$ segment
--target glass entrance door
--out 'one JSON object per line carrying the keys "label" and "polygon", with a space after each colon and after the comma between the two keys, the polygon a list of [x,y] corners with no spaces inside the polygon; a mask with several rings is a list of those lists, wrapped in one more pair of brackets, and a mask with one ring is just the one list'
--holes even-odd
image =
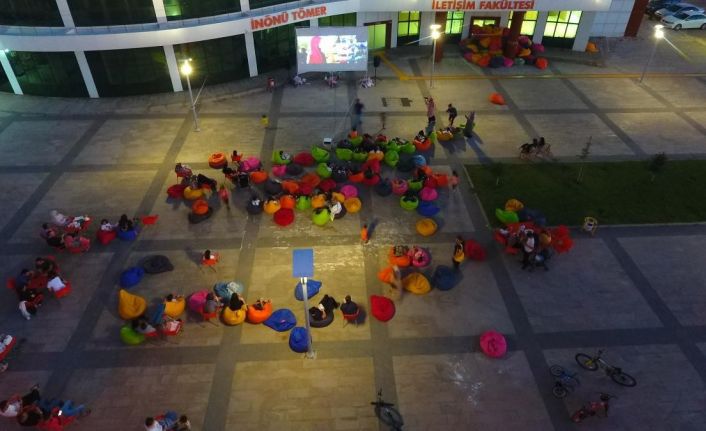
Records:
{"label": "glass entrance door", "polygon": [[387,28],[388,24],[384,23],[378,23],[374,24],[368,24],[368,47],[369,51],[373,51],[388,48],[387,43]]}

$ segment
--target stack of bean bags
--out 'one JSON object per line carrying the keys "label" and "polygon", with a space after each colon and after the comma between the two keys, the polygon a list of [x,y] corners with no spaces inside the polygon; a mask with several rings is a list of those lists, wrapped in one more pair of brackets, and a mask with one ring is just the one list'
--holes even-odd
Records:
{"label": "stack of bean bags", "polygon": [[523,35],[518,38],[518,43],[515,60],[503,55],[503,37],[507,36],[509,29],[492,26],[488,26],[482,27],[474,26],[471,34],[474,35],[469,39],[463,40],[460,44],[463,54],[464,59],[483,68],[489,67],[493,68],[506,67],[511,67],[515,65],[534,65],[541,69],[546,68],[548,64],[546,58],[537,57],[544,52],[544,46],[540,44],[533,44],[529,37]]}

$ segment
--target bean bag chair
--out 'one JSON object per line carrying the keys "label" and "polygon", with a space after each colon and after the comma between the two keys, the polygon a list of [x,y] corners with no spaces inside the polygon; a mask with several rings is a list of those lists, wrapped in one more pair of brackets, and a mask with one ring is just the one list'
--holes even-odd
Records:
{"label": "bean bag chair", "polygon": [[478,66],[482,68],[487,68],[489,65],[491,58],[492,57],[488,54],[483,54],[480,58],[477,63]]}
{"label": "bean bag chair", "polygon": [[240,168],[241,171],[249,173],[255,171],[259,170],[261,166],[260,160],[257,157],[251,156],[241,161]]}
{"label": "bean bag chair", "polygon": [[347,213],[345,206],[339,203],[340,207],[340,211],[334,216],[334,219],[337,220],[343,218]]}
{"label": "bean bag chair", "polygon": [[273,199],[269,200],[267,200],[264,205],[264,212],[267,214],[273,214],[279,210],[280,210],[281,206],[279,200]]}
{"label": "bean bag chair", "polygon": [[411,154],[413,154],[416,150],[414,143],[408,141],[401,145],[400,148],[400,153]]}
{"label": "bean bag chair", "polygon": [[417,208],[417,213],[424,217],[432,217],[440,212],[440,208],[436,204],[432,202],[421,202]]}
{"label": "bean bag chair", "polygon": [[[315,280],[311,279],[307,281],[307,299],[311,298],[319,292],[322,286],[322,282]],[[300,281],[295,287],[294,293],[295,299],[300,300],[298,301],[303,301],[303,287]]]}
{"label": "bean bag chair", "polygon": [[285,176],[286,174],[286,170],[287,166],[285,165],[273,165],[272,168],[272,174],[277,177],[281,178]]}
{"label": "bean bag chair", "polygon": [[335,167],[332,171],[331,178],[334,182],[339,183],[343,183],[347,181],[348,179],[348,172],[346,168],[342,167]]}
{"label": "bean bag chair", "polygon": [[145,336],[139,333],[132,329],[130,325],[126,325],[121,327],[120,332],[120,338],[123,343],[127,345],[139,345],[145,341]]}
{"label": "bean bag chair", "polygon": [[395,311],[395,307],[394,303],[390,299],[383,296],[371,295],[370,300],[370,306],[371,313],[377,320],[382,322],[386,322],[390,320],[394,317]]}
{"label": "bean bag chair", "polygon": [[120,286],[124,288],[128,288],[132,287],[136,285],[141,281],[144,276],[145,272],[143,268],[139,267],[132,267],[122,272],[120,279]]}
{"label": "bean bag chair", "polygon": [[282,151],[276,150],[274,150],[273,153],[272,162],[275,164],[280,165],[284,165],[288,164],[292,161],[291,156],[287,153]]}
{"label": "bean bag chair", "polygon": [[412,162],[414,163],[415,167],[422,167],[427,165],[427,162],[424,156],[418,154],[413,156],[412,157]]}
{"label": "bean bag chair", "polygon": [[373,186],[377,184],[380,180],[381,178],[379,174],[374,174],[374,175],[370,177],[364,176],[362,183],[367,186]]}
{"label": "bean bag chair", "polygon": [[318,194],[311,199],[311,206],[315,209],[323,208],[327,206],[326,196],[323,194]]}
{"label": "bean bag chair", "polygon": [[493,331],[487,331],[480,335],[480,345],[481,349],[488,357],[497,358],[504,356],[507,350],[507,343],[505,337],[500,333]]}
{"label": "bean bag chair", "polygon": [[262,213],[263,209],[263,205],[261,200],[258,204],[253,204],[252,200],[250,200],[247,205],[246,208],[246,212],[247,210],[248,214],[255,215]]}
{"label": "bean bag chair", "polygon": [[289,345],[291,350],[298,353],[304,353],[308,351],[309,343],[309,337],[307,332],[304,327],[296,327],[290,332],[289,341]]}
{"label": "bean bag chair", "polygon": [[432,144],[432,141],[427,137],[424,141],[420,141],[416,139],[414,139],[413,143],[417,151],[425,151],[430,149]]}
{"label": "bean bag chair", "polygon": [[299,183],[299,189],[297,193],[298,195],[303,196],[309,196],[313,193],[314,189],[314,188],[306,184]]}
{"label": "bean bag chair", "polygon": [[167,189],[167,193],[169,198],[177,199],[181,199],[183,197],[184,193],[184,189],[186,189],[187,185],[183,184],[176,184],[171,186]]}
{"label": "bean bag chair", "polygon": [[370,161],[374,161],[372,160],[378,161],[382,161],[384,158],[384,153],[381,151],[369,151],[368,154],[367,160]]}
{"label": "bean bag chair", "polygon": [[297,154],[294,158],[294,163],[306,167],[313,166],[316,162],[312,155],[308,152],[302,152]]}
{"label": "bean bag chair", "polygon": [[164,272],[172,271],[174,268],[171,262],[166,256],[162,255],[151,255],[143,258],[140,264],[145,273],[150,274],[156,274]]}
{"label": "bean bag chair", "polygon": [[548,61],[546,58],[542,57],[538,58],[537,58],[535,62],[535,67],[536,67],[541,70],[543,70],[547,68],[548,66]]}
{"label": "bean bag chair", "polygon": [[282,192],[282,186],[280,182],[273,180],[269,179],[265,182],[264,187],[264,191],[269,195],[276,195]]}
{"label": "bean bag chair", "polygon": [[132,294],[124,289],[119,289],[119,297],[118,310],[120,317],[124,320],[131,320],[140,316],[145,312],[147,305],[146,300],[141,296]]}
{"label": "bean bag chair", "polygon": [[182,297],[175,301],[164,301],[165,308],[164,309],[164,314],[174,319],[178,318],[184,313],[186,306],[186,299]]}
{"label": "bean bag chair", "polygon": [[300,196],[297,198],[296,205],[296,209],[301,210],[306,210],[310,208],[311,208],[311,200],[312,199],[307,196]]}
{"label": "bean bag chair", "polygon": [[[381,179],[379,183],[374,186],[375,193],[380,196],[383,197],[388,196],[393,193],[392,192],[392,186],[389,180],[385,179]],[[406,184],[406,182],[403,183]]]}
{"label": "bean bag chair", "polygon": [[352,136],[348,138],[349,142],[354,146],[359,146],[363,141],[363,136],[358,135],[356,136]]}
{"label": "bean bag chair", "polygon": [[273,308],[271,302],[267,302],[269,303],[265,303],[262,310],[258,310],[253,306],[248,307],[246,319],[249,323],[254,324],[258,324],[263,322],[267,320],[273,313]]}
{"label": "bean bag chair", "polygon": [[367,161],[368,157],[368,153],[364,151],[361,149],[357,149],[352,155],[352,160],[356,162],[363,162]]}
{"label": "bean bag chair", "polygon": [[424,218],[416,222],[416,232],[422,236],[427,237],[433,235],[437,230],[438,226],[436,222],[432,219],[428,218]]}
{"label": "bean bag chair", "polygon": [[531,55],[531,49],[529,48],[523,48],[518,55],[520,57],[527,57]]}
{"label": "bean bag chair", "polygon": [[358,196],[358,190],[355,186],[351,185],[345,185],[341,187],[340,191],[345,197],[346,198],[353,198]]}
{"label": "bean bag chair", "polygon": [[104,245],[106,245],[113,241],[113,240],[117,238],[117,231],[115,230],[106,231],[106,230],[99,229],[96,234],[96,237],[97,241]]}
{"label": "bean bag chair", "polygon": [[540,54],[545,52],[545,48],[542,44],[534,43],[530,47],[534,55],[539,54]]}
{"label": "bean bag chair", "polygon": [[412,293],[419,295],[427,294],[431,290],[431,286],[428,280],[423,274],[414,272],[408,275],[402,279],[404,289]]}
{"label": "bean bag chair", "polygon": [[460,280],[460,272],[455,270],[448,266],[442,265],[438,265],[435,270],[432,277],[431,284],[434,288],[444,291],[450,290],[458,284]]}
{"label": "bean bag chair", "polygon": [[310,327],[315,328],[323,328],[328,326],[333,322],[335,313],[332,311],[328,313],[324,319],[319,320],[315,319],[310,314]]}
{"label": "bean bag chair", "polygon": [[344,202],[346,198],[343,194],[339,192],[334,191],[330,193],[333,200],[338,202],[343,203]]}
{"label": "bean bag chair", "polygon": [[123,241],[135,241],[138,235],[138,231],[135,229],[131,229],[133,230],[122,231],[124,230],[118,230],[117,233],[118,238]]}
{"label": "bean bag chair", "polygon": [[228,303],[230,300],[233,294],[243,294],[244,290],[244,286],[240,282],[234,281],[222,281],[214,284],[213,289],[214,293],[222,299],[224,303]]}
{"label": "bean bag chair", "polygon": [[409,211],[413,211],[414,210],[418,207],[419,203],[419,199],[415,196],[405,196],[407,195],[400,197],[400,206],[404,209]]}
{"label": "bean bag chair", "polygon": [[211,168],[218,169],[222,169],[228,165],[226,154],[222,152],[217,152],[210,155],[208,159],[208,163]]}
{"label": "bean bag chair", "polygon": [[316,169],[317,176],[318,175],[323,179],[331,177],[332,173],[332,168],[330,167],[325,163],[319,163]]}
{"label": "bean bag chair", "polygon": [[336,150],[336,156],[339,160],[346,161],[351,161],[353,157],[353,152],[351,149],[343,148],[338,147]]}
{"label": "bean bag chair", "polygon": [[409,180],[408,183],[408,189],[412,191],[418,192],[419,191],[423,188],[423,184],[424,184],[422,180]]}
{"label": "bean bag chair", "polygon": [[334,190],[337,186],[336,182],[332,179],[331,178],[327,178],[320,182],[320,183],[318,187],[320,190],[324,192],[328,192]]}
{"label": "bean bag chair", "polygon": [[445,174],[433,174],[432,176],[436,182],[438,187],[447,187],[448,185],[448,176]]}
{"label": "bean bag chair", "polygon": [[187,300],[187,305],[190,310],[195,313],[202,314],[204,306],[206,302],[206,298],[209,293],[209,290],[200,290],[190,295]]}
{"label": "bean bag chair", "polygon": [[312,149],[311,154],[314,159],[317,163],[321,163],[329,161],[330,155],[329,151],[325,149],[318,146],[313,146]]}
{"label": "bean bag chair", "polygon": [[296,326],[296,318],[294,314],[291,310],[287,309],[278,309],[267,318],[263,323],[265,325],[278,332],[283,332],[291,329]]}
{"label": "bean bag chair", "polygon": [[380,281],[384,283],[391,283],[393,279],[394,275],[394,272],[392,267],[391,266],[387,266],[377,273],[377,276]]}
{"label": "bean bag chair", "polygon": [[507,211],[512,211],[517,212],[523,209],[524,205],[518,200],[513,198],[506,201],[504,209]]}
{"label": "bean bag chair", "polygon": [[388,262],[392,265],[396,265],[401,268],[411,266],[411,261],[410,257],[406,253],[397,257],[394,253],[394,247],[392,247],[388,254]]}
{"label": "bean bag chair", "polygon": [[409,185],[407,181],[400,179],[396,179],[392,180],[391,188],[392,192],[393,193],[397,195],[404,195],[407,191],[409,187]]}
{"label": "bean bag chair", "polygon": [[363,172],[357,172],[359,173],[354,173],[356,174],[351,173],[348,178],[349,180],[350,181],[354,183],[360,183],[364,180],[365,176],[364,176]]}
{"label": "bean bag chair", "polygon": [[203,189],[200,188],[194,189],[190,187],[186,187],[183,192],[183,195],[184,199],[189,200],[195,200],[201,198],[203,195]]}
{"label": "bean bag chair", "polygon": [[317,208],[314,212],[312,216],[312,222],[318,226],[323,226],[327,224],[330,220],[330,213],[328,209],[324,207],[322,208]]}
{"label": "bean bag chair", "polygon": [[303,167],[300,165],[295,163],[291,163],[286,165],[286,173],[291,176],[296,176],[300,175],[303,171]]}
{"label": "bean bag chair", "polygon": [[388,150],[385,154],[384,159],[383,159],[386,164],[391,167],[396,167],[399,161],[400,157],[398,151]]}
{"label": "bean bag chair", "polygon": [[464,252],[465,256],[472,260],[480,261],[484,261],[486,257],[486,252],[482,246],[478,243],[470,239],[465,241],[464,248]]}
{"label": "bean bag chair", "polygon": [[223,310],[221,315],[223,323],[229,326],[233,326],[241,324],[244,322],[247,314],[247,306],[243,305],[241,309],[233,310],[226,306]]}
{"label": "bean bag chair", "polygon": [[356,197],[346,199],[343,203],[343,204],[347,212],[351,213],[355,213],[359,212],[362,206],[360,199]]}
{"label": "bean bag chair", "polygon": [[441,130],[436,132],[436,136],[438,140],[443,142],[448,141],[450,141],[454,137],[453,133],[447,130]]}
{"label": "bean bag chair", "polygon": [[427,177],[424,181],[424,187],[435,189],[439,186],[436,179],[434,175],[430,175],[432,176],[427,176]]}
{"label": "bean bag chair", "polygon": [[[418,247],[410,250],[410,257],[412,266],[419,268],[428,266],[431,262],[431,256],[428,250]],[[414,256],[419,252],[419,256]]]}
{"label": "bean bag chair", "polygon": [[300,184],[295,181],[291,180],[284,180],[286,181],[282,181],[281,185],[283,190],[287,193],[291,195],[297,194],[300,188]]}
{"label": "bean bag chair", "polygon": [[202,199],[198,199],[193,202],[192,207],[192,212],[197,215],[202,215],[207,213],[209,208],[209,207],[208,203],[204,200]]}
{"label": "bean bag chair", "polygon": [[280,208],[283,209],[290,209],[290,210],[294,208],[296,204],[296,200],[295,199],[292,195],[288,194],[280,197],[279,202],[280,200]]}
{"label": "bean bag chair", "polygon": [[514,64],[514,60],[508,57],[504,57],[503,60],[503,66],[507,68],[508,67],[512,67]]}
{"label": "bean bag chair", "polygon": [[498,208],[495,210],[495,214],[499,221],[505,224],[510,224],[519,222],[518,214],[512,211],[506,211]]}
{"label": "bean bag chair", "polygon": [[263,183],[268,180],[268,176],[267,172],[263,171],[254,171],[249,174],[250,181],[255,184],[259,184]]}
{"label": "bean bag chair", "polygon": [[427,201],[427,202],[436,200],[438,197],[438,193],[435,188],[423,187],[419,194],[419,198],[423,201]]}
{"label": "bean bag chair", "polygon": [[277,225],[282,227],[290,225],[294,220],[294,211],[290,208],[282,208],[275,212],[273,217],[274,221]]}
{"label": "bean bag chair", "polygon": [[380,173],[381,171],[381,165],[379,160],[376,159],[372,159],[367,161],[361,166],[361,170],[365,173],[367,171],[371,171],[374,173]]}
{"label": "bean bag chair", "polygon": [[314,188],[318,186],[321,181],[320,177],[314,173],[307,173],[302,178],[301,177],[300,184],[302,184],[308,185]]}
{"label": "bean bag chair", "polygon": [[489,97],[489,101],[494,104],[499,105],[505,105],[505,101],[503,96],[501,94],[497,93],[492,93]]}

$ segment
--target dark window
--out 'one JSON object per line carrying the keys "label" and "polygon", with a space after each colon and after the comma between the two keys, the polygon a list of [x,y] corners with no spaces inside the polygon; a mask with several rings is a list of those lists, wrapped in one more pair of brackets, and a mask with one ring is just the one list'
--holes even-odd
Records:
{"label": "dark window", "polygon": [[295,26],[292,24],[259,31],[253,33],[256,52],[257,64],[259,73],[265,72],[280,68],[289,68],[294,65],[296,60],[295,33]]}
{"label": "dark window", "polygon": [[[193,86],[200,86],[206,79],[206,85],[215,84],[234,80],[249,77],[249,73],[244,35],[235,36],[173,46],[177,60],[191,58],[193,71],[190,78]],[[183,87],[186,88],[186,80],[182,75]]]}
{"label": "dark window", "polygon": [[4,70],[4,68],[0,67],[0,92],[7,92],[12,93],[14,92],[9,82],[9,79],[6,74]]}
{"label": "dark window", "polygon": [[7,55],[23,93],[30,95],[68,97],[87,97],[88,95],[75,54],[71,52],[29,52],[11,51]]}
{"label": "dark window", "polygon": [[121,96],[174,91],[166,62],[164,51],[162,47],[153,47],[149,48],[85,52],[100,97]]}
{"label": "dark window", "polygon": [[165,8],[165,12],[168,20],[179,20],[219,15],[236,12],[240,11],[240,0],[163,0]]}
{"label": "dark window", "polygon": [[75,24],[78,26],[98,26],[132,24],[156,22],[156,17],[152,0],[68,0],[68,4]]}
{"label": "dark window", "polygon": [[261,8],[264,7],[276,5],[291,2],[294,0],[250,0],[250,5],[251,9]]}
{"label": "dark window", "polygon": [[357,25],[356,13],[347,13],[349,14],[344,14],[325,17],[319,19],[319,26],[322,27],[330,26],[343,27],[351,27]]}
{"label": "dark window", "polygon": [[55,26],[62,27],[63,23],[55,0],[0,0],[0,25],[45,26]]}

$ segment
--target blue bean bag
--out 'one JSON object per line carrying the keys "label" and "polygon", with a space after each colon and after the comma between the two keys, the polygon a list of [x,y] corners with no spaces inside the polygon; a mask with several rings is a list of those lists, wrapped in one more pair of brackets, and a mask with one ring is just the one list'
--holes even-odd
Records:
{"label": "blue bean bag", "polygon": [[374,190],[378,195],[383,197],[388,196],[392,193],[392,187],[389,180],[385,178],[386,179],[383,179],[374,186]]}
{"label": "blue bean bag", "polygon": [[303,327],[296,327],[290,332],[289,342],[289,346],[294,352],[301,353],[308,351],[308,347],[309,339],[306,329]]}
{"label": "blue bean bag", "polygon": [[230,299],[233,294],[237,293],[242,295],[244,291],[244,286],[240,283],[236,281],[224,281],[215,283],[213,289],[215,294],[223,299],[224,303],[229,303]]}
{"label": "blue bean bag", "polygon": [[129,230],[125,231],[121,230],[118,230],[117,235],[120,240],[125,241],[134,241],[137,237],[138,233],[136,229],[132,229],[134,230]]}
{"label": "blue bean bag", "polygon": [[120,279],[120,283],[121,287],[128,288],[132,287],[136,285],[141,281],[144,276],[145,272],[143,268],[139,267],[133,267],[126,270],[121,274]]}
{"label": "blue bean bag", "polygon": [[417,212],[422,216],[427,217],[432,217],[440,212],[440,208],[433,202],[422,201],[417,208]]}
{"label": "blue bean bag", "polygon": [[449,290],[456,286],[460,280],[460,273],[454,270],[450,267],[443,265],[438,265],[435,270],[432,277],[431,282],[432,286],[437,289],[444,291]]}
{"label": "blue bean bag", "polygon": [[[308,280],[307,285],[307,298],[309,299],[318,293],[323,284],[319,281],[315,280]],[[294,294],[296,299],[303,302],[303,288],[301,283],[297,283]]]}
{"label": "blue bean bag", "polygon": [[413,156],[412,155],[412,160],[415,166],[418,167],[422,167],[427,165],[427,162],[424,156],[418,154]]}
{"label": "blue bean bag", "polygon": [[278,309],[266,320],[262,323],[265,325],[278,332],[283,332],[293,328],[296,324],[296,318],[294,314],[291,310],[287,309]]}

